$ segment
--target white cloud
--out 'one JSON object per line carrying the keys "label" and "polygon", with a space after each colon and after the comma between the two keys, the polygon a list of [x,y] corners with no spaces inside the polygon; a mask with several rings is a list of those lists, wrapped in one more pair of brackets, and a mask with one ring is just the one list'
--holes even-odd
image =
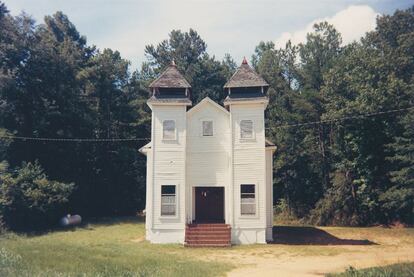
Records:
{"label": "white cloud", "polygon": [[[95,44],[99,49],[110,48],[120,51],[123,57],[131,60],[134,68],[139,67],[141,62],[145,60],[144,51],[145,45],[158,43],[168,37],[168,33],[173,29],[179,29],[186,31],[190,28],[195,29],[206,42],[208,46],[208,52],[221,59],[225,53],[230,53],[237,62],[241,62],[243,56],[250,56],[260,41],[268,41],[277,38],[277,43],[283,46],[288,39],[292,39],[295,43],[305,41],[306,33],[312,31],[312,25],[316,22],[326,20],[335,25],[342,34],[345,43],[357,39],[367,31],[375,28],[375,18],[377,14],[368,4],[378,9],[373,2],[390,0],[337,0],[333,1],[321,0],[254,0],[135,0],[118,0],[115,5],[113,0],[76,0],[68,1],[46,0],[13,0],[7,5],[13,14],[17,14],[23,9],[36,18],[41,24],[44,15],[51,14],[58,10],[63,11],[77,27],[80,33],[87,36],[89,44]],[[292,32],[282,33],[291,30]]]}
{"label": "white cloud", "polygon": [[290,39],[294,45],[306,41],[306,35],[313,31],[313,24],[326,21],[334,26],[342,35],[343,44],[347,44],[360,39],[365,33],[374,29],[376,25],[376,17],[380,14],[373,10],[370,6],[364,5],[352,5],[330,17],[320,18],[314,20],[303,29],[292,32],[285,32],[276,39],[275,43],[277,47],[284,47],[286,42]]}

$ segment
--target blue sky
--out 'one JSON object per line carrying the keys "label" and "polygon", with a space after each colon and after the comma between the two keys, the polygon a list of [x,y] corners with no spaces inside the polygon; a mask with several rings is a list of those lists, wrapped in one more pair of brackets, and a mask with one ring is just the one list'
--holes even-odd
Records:
{"label": "blue sky", "polygon": [[45,15],[49,15],[59,10],[64,12],[77,27],[81,34],[86,36],[90,44],[94,44],[101,48],[112,48],[120,51],[122,56],[130,60],[135,68],[145,60],[144,51],[144,46],[148,44],[156,44],[167,37],[169,32],[173,29],[187,30],[191,28],[195,29],[207,43],[209,53],[221,59],[225,53],[230,53],[238,63],[245,56],[250,57],[255,47],[261,40],[268,41],[273,41],[278,45],[283,45],[287,39],[292,39],[295,43],[303,41],[313,23],[323,20],[327,20],[333,24],[343,33],[344,43],[357,39],[366,32],[375,27],[375,19],[378,14],[390,14],[396,9],[405,9],[414,4],[412,0],[276,0],[151,0],[147,1],[129,0],[3,0],[13,15],[18,15],[22,10],[31,15],[40,23]]}

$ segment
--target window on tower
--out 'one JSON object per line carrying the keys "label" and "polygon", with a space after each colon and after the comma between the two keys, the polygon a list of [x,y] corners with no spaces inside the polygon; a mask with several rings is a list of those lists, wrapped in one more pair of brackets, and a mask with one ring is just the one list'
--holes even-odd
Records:
{"label": "window on tower", "polygon": [[176,138],[176,132],[175,121],[173,120],[164,120],[163,123],[163,139],[166,140],[175,140]]}
{"label": "window on tower", "polygon": [[240,138],[243,139],[253,139],[253,121],[251,120],[241,120],[240,123]]}
{"label": "window on tower", "polygon": [[240,201],[241,207],[241,215],[255,215],[256,213],[256,198],[255,185],[253,184],[242,184],[240,187],[240,193],[241,203]]}
{"label": "window on tower", "polygon": [[161,216],[175,216],[176,214],[176,186],[174,185],[162,185],[161,188]]}

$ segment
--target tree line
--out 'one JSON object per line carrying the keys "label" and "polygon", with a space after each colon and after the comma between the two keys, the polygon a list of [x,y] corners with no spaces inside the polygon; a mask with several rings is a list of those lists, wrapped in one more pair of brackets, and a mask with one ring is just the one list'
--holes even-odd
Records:
{"label": "tree line", "polygon": [[[122,215],[135,213],[145,207],[145,157],[136,151],[150,138],[150,112],[145,103],[149,96],[148,85],[174,58],[178,68],[192,85],[194,104],[207,96],[219,103],[225,98],[223,85],[238,67],[229,54],[220,60],[207,52],[207,44],[195,30],[174,30],[161,43],[145,46],[146,60],[139,69],[134,70],[118,51],[98,48],[88,43],[65,14],[58,12],[38,24],[27,14],[12,16],[4,3],[0,3],[0,137],[0,220],[5,228],[30,229],[49,226],[65,213],[79,213],[85,216]],[[268,94],[270,101],[266,114],[267,136],[279,146],[274,159],[274,201],[277,212],[316,224],[353,225],[400,222],[411,223],[414,219],[414,123],[412,110],[346,120],[333,121],[329,120],[414,106],[414,8],[378,17],[376,30],[368,33],[359,41],[343,46],[340,34],[326,22],[316,24],[304,43],[296,45],[288,42],[284,48],[278,48],[271,42],[259,42],[251,59],[252,65],[271,85]],[[119,142],[103,141],[99,142],[55,141],[13,139],[13,136],[36,138],[83,138],[96,139],[129,138],[134,140]],[[287,124],[325,120],[329,123],[282,127]]]}

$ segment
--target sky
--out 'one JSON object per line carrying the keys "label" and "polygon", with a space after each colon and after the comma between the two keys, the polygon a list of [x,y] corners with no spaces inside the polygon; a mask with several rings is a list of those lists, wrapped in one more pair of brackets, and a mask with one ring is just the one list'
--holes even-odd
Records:
{"label": "sky", "polygon": [[244,56],[249,57],[253,54],[255,46],[261,41],[273,41],[278,46],[283,46],[289,38],[295,43],[303,42],[315,22],[327,21],[335,26],[342,34],[344,44],[357,40],[367,32],[374,29],[376,17],[381,14],[391,14],[397,9],[406,9],[414,4],[413,0],[221,0],[69,0],[2,0],[14,16],[23,11],[34,17],[39,24],[45,15],[50,15],[58,11],[64,12],[75,25],[80,33],[86,36],[89,44],[96,45],[99,49],[110,48],[119,51],[123,57],[131,61],[134,69],[146,59],[144,51],[145,45],[158,43],[167,38],[170,31],[177,28],[187,32],[191,28],[195,29],[207,44],[207,52],[221,60],[227,52],[240,64]]}

